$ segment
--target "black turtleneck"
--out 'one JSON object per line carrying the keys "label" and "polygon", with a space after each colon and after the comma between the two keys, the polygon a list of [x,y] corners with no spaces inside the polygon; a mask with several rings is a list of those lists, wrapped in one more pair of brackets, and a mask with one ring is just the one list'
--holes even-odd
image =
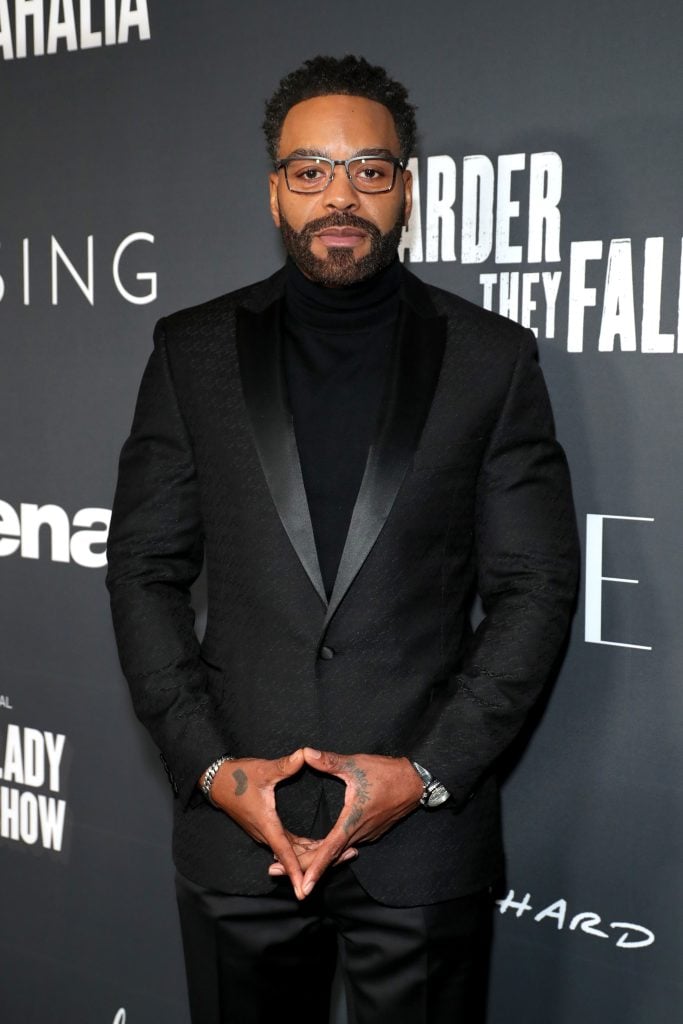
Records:
{"label": "black turtleneck", "polygon": [[286,376],[303,476],[324,584],[329,599],[378,415],[390,347],[398,317],[401,268],[397,257],[390,265],[364,281],[332,289],[311,281],[288,258],[286,281],[284,327]]}

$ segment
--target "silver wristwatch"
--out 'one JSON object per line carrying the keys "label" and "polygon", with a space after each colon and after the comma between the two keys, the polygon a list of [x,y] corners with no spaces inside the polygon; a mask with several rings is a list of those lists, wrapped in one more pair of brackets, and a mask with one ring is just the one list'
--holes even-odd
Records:
{"label": "silver wristwatch", "polygon": [[420,805],[427,808],[435,808],[439,806],[449,799],[450,794],[446,787],[436,779],[432,775],[428,770],[416,762],[411,760],[413,766],[419,775],[423,783],[424,789],[423,794],[420,800]]}

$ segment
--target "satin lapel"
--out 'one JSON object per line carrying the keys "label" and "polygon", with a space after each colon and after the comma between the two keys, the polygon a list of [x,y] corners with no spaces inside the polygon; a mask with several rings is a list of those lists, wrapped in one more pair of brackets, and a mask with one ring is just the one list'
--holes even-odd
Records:
{"label": "satin lapel", "polygon": [[286,386],[280,325],[282,299],[278,299],[256,313],[243,307],[237,310],[236,338],[243,392],[261,465],[276,508],[288,536],[306,572],[325,606],[327,599],[320,569]]}
{"label": "satin lapel", "polygon": [[432,400],[442,361],[446,335],[446,318],[419,314],[402,299],[397,331],[375,431],[350,523],[349,529],[323,626],[324,631],[372,548],[390,512],[419,440]]}

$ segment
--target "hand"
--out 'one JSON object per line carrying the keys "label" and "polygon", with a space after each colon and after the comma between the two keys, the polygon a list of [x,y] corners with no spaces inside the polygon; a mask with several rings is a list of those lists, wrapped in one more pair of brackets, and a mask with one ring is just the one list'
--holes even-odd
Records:
{"label": "hand", "polygon": [[331,864],[340,862],[346,851],[354,847],[349,845],[377,839],[399,820],[419,806],[424,787],[421,779],[408,759],[366,754],[343,755],[331,752],[323,752],[304,746],[302,755],[309,766],[342,779],[346,784],[345,802],[339,817],[326,837],[318,841],[306,868],[302,888],[307,896],[324,872]]}
{"label": "hand", "polygon": [[[294,837],[284,829],[277,812],[275,797],[275,786],[282,780],[297,773],[304,765],[303,749],[298,749],[291,754],[274,760],[255,758],[242,758],[224,762],[216,773],[211,788],[211,799],[256,841],[269,847],[283,869],[280,873],[288,875],[298,899],[303,899],[303,871],[293,844],[300,837]],[[310,839],[302,842],[315,842]]]}

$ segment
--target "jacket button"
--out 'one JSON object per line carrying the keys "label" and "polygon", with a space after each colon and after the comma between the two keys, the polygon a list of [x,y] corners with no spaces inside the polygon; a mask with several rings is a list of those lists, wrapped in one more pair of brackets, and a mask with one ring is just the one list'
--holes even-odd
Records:
{"label": "jacket button", "polygon": [[320,650],[320,657],[325,660],[331,660],[335,655],[335,651],[330,647],[326,645],[323,645]]}

